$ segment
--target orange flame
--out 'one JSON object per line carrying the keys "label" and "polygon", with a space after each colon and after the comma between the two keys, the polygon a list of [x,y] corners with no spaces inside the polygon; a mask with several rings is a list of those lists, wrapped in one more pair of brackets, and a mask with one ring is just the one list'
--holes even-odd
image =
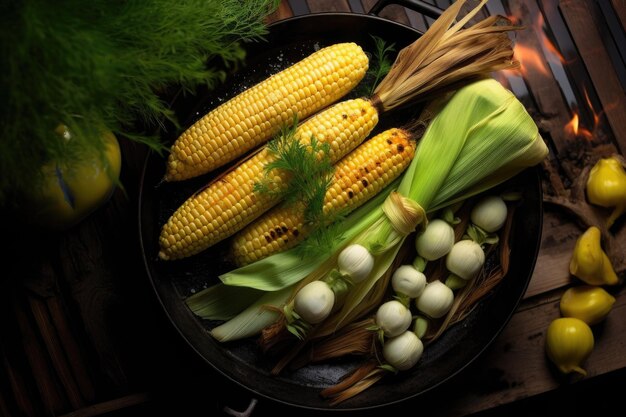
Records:
{"label": "orange flame", "polygon": [[546,54],[546,58],[552,62],[558,61],[562,64],[566,63],[565,59],[558,49],[550,40],[547,36],[545,32],[545,23],[544,19],[543,14],[539,13],[535,25],[536,32],[540,35],[541,42],[548,53]]}
{"label": "orange flame", "polygon": [[593,140],[593,133],[587,129],[579,125],[579,116],[575,111],[572,118],[564,127],[565,132],[575,137],[582,137],[588,140]]}
{"label": "orange flame", "polygon": [[594,122],[594,130],[598,127],[600,120],[600,116],[595,110],[592,104],[587,91],[586,87],[583,88],[583,89],[586,101],[588,106],[592,113]]}
{"label": "orange flame", "polygon": [[[538,41],[541,46],[534,49],[526,45],[518,43],[514,46],[514,58],[520,62],[520,66],[519,70],[514,70],[504,73],[508,75],[521,75],[526,77],[531,72],[536,71],[545,76],[550,76],[550,69],[547,63],[558,63],[565,64],[566,60],[555,45],[553,44],[547,36],[544,29],[544,20],[543,15],[539,13],[532,26],[538,37]],[[512,23],[517,25],[520,23],[519,18],[512,16],[506,16]]]}
{"label": "orange flame", "polygon": [[519,70],[523,76],[527,76],[529,72],[533,69],[540,72],[542,74],[547,76],[549,75],[549,71],[539,52],[522,44],[516,44],[514,48],[514,58],[520,62],[520,66]]}

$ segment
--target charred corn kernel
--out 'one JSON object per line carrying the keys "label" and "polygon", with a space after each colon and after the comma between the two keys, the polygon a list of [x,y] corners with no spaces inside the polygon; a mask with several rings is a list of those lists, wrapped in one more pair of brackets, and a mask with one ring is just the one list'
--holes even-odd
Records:
{"label": "charred corn kernel", "polygon": [[610,260],[601,247],[601,232],[597,227],[592,226],[584,233],[579,238],[576,243],[569,266],[570,273],[590,285],[614,285],[620,281],[613,268]]}
{"label": "charred corn kernel", "polygon": [[563,316],[577,318],[590,325],[596,324],[602,321],[607,316],[616,300],[613,296],[600,287],[587,285],[569,288],[562,296],[560,302],[560,309]]}
{"label": "charred corn kernel", "polygon": [[626,211],[626,172],[622,164],[617,157],[614,156],[609,158],[601,159],[594,165],[590,172],[586,187],[587,197],[592,204],[614,209],[607,221],[607,226],[610,227],[618,217]]}
{"label": "charred corn kernel", "polygon": [[283,125],[290,123],[295,115],[301,120],[339,99],[357,85],[368,69],[368,58],[361,48],[353,43],[341,43],[321,49],[303,60],[252,87],[208,113],[186,130],[176,141],[172,147],[167,164],[166,181],[179,181],[209,172],[231,161],[275,135]]}
{"label": "charred corn kernel", "polygon": [[[254,193],[254,184],[263,178],[264,168],[275,157],[264,147],[256,154],[214,181],[207,187],[189,198],[170,218],[161,230],[159,257],[165,260],[184,258],[198,253],[239,231],[279,201],[275,193]],[[329,157],[333,163],[339,160],[362,142],[378,122],[378,112],[368,100],[356,99],[339,103],[305,121],[296,130],[295,139],[309,144],[312,136],[322,143],[329,143]],[[271,170],[269,183],[276,187],[284,187],[289,179],[278,170]]]}
{"label": "charred corn kernel", "polygon": [[[350,212],[367,201],[401,174],[408,166],[414,155],[415,145],[409,133],[400,129],[390,129],[369,140],[336,164],[333,182],[326,193],[323,210],[329,217],[338,212]],[[303,240],[309,231],[305,222],[303,205],[290,205],[275,208],[242,231],[233,240],[231,251],[235,262],[241,266],[292,247]]]}

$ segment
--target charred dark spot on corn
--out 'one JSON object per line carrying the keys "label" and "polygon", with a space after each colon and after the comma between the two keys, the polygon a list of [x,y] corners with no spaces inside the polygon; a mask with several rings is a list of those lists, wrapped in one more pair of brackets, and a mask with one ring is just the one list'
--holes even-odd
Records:
{"label": "charred dark spot on corn", "polygon": [[361,181],[364,187],[367,187],[369,184],[366,178],[362,179]]}
{"label": "charred dark spot on corn", "polygon": [[345,119],[349,118],[348,117],[347,114],[342,114],[342,118]]}
{"label": "charred dark spot on corn", "polygon": [[391,139],[388,139],[386,140],[387,144],[391,145],[393,142],[392,143]]}
{"label": "charred dark spot on corn", "polygon": [[294,228],[292,232],[292,234],[295,236],[293,237],[298,237],[300,233],[298,229]]}
{"label": "charred dark spot on corn", "polygon": [[403,145],[402,144],[398,144],[397,147],[397,151],[400,153],[404,152],[404,148],[405,149]]}
{"label": "charred dark spot on corn", "polygon": [[351,200],[354,196],[354,193],[351,189],[349,192],[348,190],[348,196]]}

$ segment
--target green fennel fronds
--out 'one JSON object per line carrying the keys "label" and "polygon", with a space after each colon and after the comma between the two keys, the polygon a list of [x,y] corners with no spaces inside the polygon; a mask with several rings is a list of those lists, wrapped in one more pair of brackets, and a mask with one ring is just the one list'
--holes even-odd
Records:
{"label": "green fennel fronds", "polygon": [[[241,42],[259,40],[267,32],[263,19],[277,6],[277,0],[163,0],[139,1],[79,0],[25,0],[0,2],[0,57],[2,69],[0,82],[0,205],[11,202],[19,193],[36,191],[43,178],[41,167],[50,161],[69,166],[88,153],[98,152],[103,156],[104,142],[100,133],[106,129],[121,137],[140,142],[156,150],[165,150],[158,136],[164,125],[176,125],[176,119],[165,98],[179,90],[188,94],[201,85],[211,88],[225,78],[227,69],[241,62],[245,55]],[[60,123],[66,125],[72,133],[72,141],[66,142],[53,132]]]}

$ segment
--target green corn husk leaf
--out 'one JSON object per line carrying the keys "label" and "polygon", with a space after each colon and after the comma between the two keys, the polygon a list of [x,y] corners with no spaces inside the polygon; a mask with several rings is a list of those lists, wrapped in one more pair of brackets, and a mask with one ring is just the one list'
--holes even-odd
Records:
{"label": "green corn husk leaf", "polygon": [[240,313],[261,297],[265,292],[249,288],[240,288],[229,286],[222,284],[216,284],[197,293],[187,298],[185,302],[191,311],[201,318],[211,320],[228,320]]}
{"label": "green corn husk leaf", "polygon": [[275,322],[279,316],[279,309],[290,297],[293,290],[290,286],[280,291],[268,292],[263,295],[255,302],[232,319],[217,327],[211,330],[211,335],[220,342],[226,342],[246,338],[257,334],[264,328]]}
{"label": "green corn husk leaf", "polygon": [[[531,165],[537,164],[547,156],[548,150],[538,131],[537,127],[520,102],[507,90],[494,80],[488,79],[475,84],[475,88],[481,88],[481,94],[476,96],[475,102],[468,101],[467,105],[472,105],[472,112],[489,112],[480,121],[471,127],[465,147],[443,185],[431,203],[431,209],[435,210],[462,200],[491,188],[514,176],[529,166],[529,161],[535,161]],[[494,144],[504,140],[503,146],[494,146]],[[484,171],[484,165],[489,166],[489,172]]]}
{"label": "green corn husk leaf", "polygon": [[[427,213],[474,195],[509,179],[526,168],[537,164],[547,156],[548,150],[538,132],[536,125],[523,106],[511,93],[494,80],[485,79],[466,86],[453,95],[435,116],[421,140],[415,157],[404,176],[398,189],[399,193],[417,202]],[[395,252],[406,236],[399,236],[392,227],[382,225],[390,222],[384,213],[378,220],[372,222],[359,243],[369,246],[373,243],[379,246],[383,243],[384,251]],[[373,286],[382,274],[376,264],[374,273],[357,290],[350,293],[339,313],[340,321],[352,313],[359,305],[367,293],[358,290]]]}

